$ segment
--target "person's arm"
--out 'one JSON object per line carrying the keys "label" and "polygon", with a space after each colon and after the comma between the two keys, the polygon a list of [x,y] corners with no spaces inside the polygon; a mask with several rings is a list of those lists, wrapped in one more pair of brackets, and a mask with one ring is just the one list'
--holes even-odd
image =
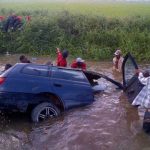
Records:
{"label": "person's arm", "polygon": [[60,49],[58,48],[56,48],[56,53],[59,53],[60,51]]}
{"label": "person's arm", "polygon": [[116,58],[114,56],[113,60],[113,64],[115,67],[116,62]]}
{"label": "person's arm", "polygon": [[113,59],[113,69],[118,70],[118,64],[119,60],[115,57]]}
{"label": "person's arm", "polygon": [[143,74],[144,73],[140,72],[138,78],[141,83],[145,85],[147,84],[148,80],[148,78],[143,76]]}
{"label": "person's arm", "polygon": [[57,66],[60,66],[60,62],[62,58],[62,54],[59,48],[56,48],[57,58]]}

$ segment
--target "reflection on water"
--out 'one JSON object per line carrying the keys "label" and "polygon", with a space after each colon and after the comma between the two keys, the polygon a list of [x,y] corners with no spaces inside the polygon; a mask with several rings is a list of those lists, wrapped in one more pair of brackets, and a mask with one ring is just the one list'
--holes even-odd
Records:
{"label": "reflection on water", "polygon": [[[139,117],[137,109],[132,107],[128,102],[127,99],[122,91],[116,89],[115,85],[112,84],[103,80],[99,82],[105,83],[108,87],[105,92],[100,93],[95,96],[95,102],[91,105],[84,107],[74,109],[64,113],[58,118],[51,121],[47,121],[43,123],[37,124],[33,124],[30,120],[29,115],[21,114],[1,114],[0,119],[0,149],[13,150],[19,149],[32,150],[74,150],[139,150],[148,150],[150,147],[150,137],[143,132],[141,125],[142,121]],[[117,74],[112,72],[111,65],[113,65],[109,62],[88,62],[88,68],[95,71],[99,72],[117,80],[121,82],[121,74]],[[19,56],[9,56],[0,58],[0,65],[2,66],[6,63],[12,63],[19,62],[18,60]],[[49,57],[44,58],[40,57],[35,60],[38,63],[44,63],[49,60]]]}

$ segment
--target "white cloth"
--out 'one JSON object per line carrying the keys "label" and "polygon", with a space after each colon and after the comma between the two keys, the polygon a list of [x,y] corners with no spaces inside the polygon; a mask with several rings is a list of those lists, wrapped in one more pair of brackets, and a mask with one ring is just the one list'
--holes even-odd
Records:
{"label": "white cloth", "polygon": [[144,77],[142,73],[139,73],[139,77],[138,78],[140,82],[144,85],[145,85],[138,95],[136,97],[132,103],[132,105],[139,105],[146,108],[150,108],[150,77]]}

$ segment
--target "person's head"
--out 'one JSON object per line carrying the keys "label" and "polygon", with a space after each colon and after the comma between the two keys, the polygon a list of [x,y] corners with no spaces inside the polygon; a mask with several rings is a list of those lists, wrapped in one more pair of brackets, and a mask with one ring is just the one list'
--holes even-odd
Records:
{"label": "person's head", "polygon": [[150,72],[147,70],[143,72],[143,76],[145,77],[149,77],[150,76]]}
{"label": "person's head", "polygon": [[67,58],[69,54],[70,53],[66,50],[63,50],[62,54],[63,58]]}
{"label": "person's head", "polygon": [[12,11],[11,16],[16,16],[16,14],[17,13],[13,12]]}
{"label": "person's head", "polygon": [[121,54],[121,50],[119,49],[115,51],[115,54],[114,52],[115,57],[120,58]]}
{"label": "person's head", "polygon": [[21,55],[20,58],[19,58],[21,63],[27,63],[28,61],[28,59],[23,55]]}
{"label": "person's head", "polygon": [[12,67],[12,65],[10,64],[6,64],[4,70],[5,71]]}
{"label": "person's head", "polygon": [[77,59],[76,57],[76,61],[78,65],[79,67],[84,61],[82,58],[78,57]]}

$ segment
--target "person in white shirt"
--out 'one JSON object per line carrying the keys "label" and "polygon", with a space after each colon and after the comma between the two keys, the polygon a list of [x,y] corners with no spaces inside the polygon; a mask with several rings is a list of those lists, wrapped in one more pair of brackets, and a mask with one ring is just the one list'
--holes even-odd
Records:
{"label": "person in white shirt", "polygon": [[150,109],[150,75],[149,71],[145,71],[144,73],[140,72],[139,73],[138,78],[140,82],[144,85],[145,85],[138,95],[136,96],[132,103],[132,105],[140,106],[146,108],[146,109]]}
{"label": "person in white shirt", "polygon": [[122,70],[122,65],[124,58],[122,57],[121,50],[117,49],[119,50],[116,50],[114,54],[115,56],[113,59],[113,70],[116,71],[121,72]]}
{"label": "person in white shirt", "polygon": [[150,75],[149,71],[148,71],[143,72],[145,73],[139,72],[139,74],[138,78],[140,82],[144,85],[145,85],[138,95],[135,98],[132,103],[132,105],[136,106],[140,106],[140,109],[144,109],[146,110],[144,115],[143,122],[143,128],[145,132],[149,134],[150,132]]}

